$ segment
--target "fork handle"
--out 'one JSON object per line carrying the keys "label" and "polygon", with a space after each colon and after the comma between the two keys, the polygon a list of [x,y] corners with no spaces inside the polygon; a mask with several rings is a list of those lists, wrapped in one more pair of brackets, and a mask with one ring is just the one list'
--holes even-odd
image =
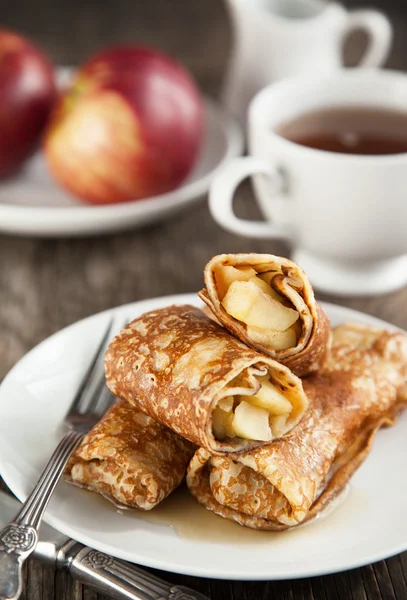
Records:
{"label": "fork handle", "polygon": [[10,522],[3,530],[0,535],[0,600],[16,600],[20,595],[22,591],[22,569],[23,565],[26,560],[34,550],[37,544],[38,538],[37,532],[33,527],[15,522]]}
{"label": "fork handle", "polygon": [[63,437],[46,465],[38,482],[18,513],[14,518],[0,533],[0,600],[18,600],[22,590],[22,569],[26,560],[35,549],[38,541],[38,530],[45,510],[69,458],[72,452],[80,442],[84,435],[70,431]]}
{"label": "fork handle", "polygon": [[62,566],[59,558],[59,565],[66,568],[73,577],[98,589],[103,593],[119,600],[209,600],[206,596],[189,588],[172,584],[161,579],[140,568],[135,565],[77,543],[68,542],[66,550],[62,549]]}

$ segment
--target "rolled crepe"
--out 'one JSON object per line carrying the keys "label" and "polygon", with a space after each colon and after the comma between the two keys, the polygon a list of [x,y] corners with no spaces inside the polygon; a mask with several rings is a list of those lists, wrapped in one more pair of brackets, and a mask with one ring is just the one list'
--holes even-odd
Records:
{"label": "rolled crepe", "polygon": [[137,406],[156,420],[197,445],[216,453],[239,451],[259,446],[285,434],[297,424],[306,410],[308,403],[301,381],[287,368],[269,357],[262,355],[247,347],[193,306],[173,306],[144,314],[128,325],[111,343],[105,356],[106,382],[113,394]]}
{"label": "rolled crepe", "polygon": [[310,400],[309,411],[296,428],[286,437],[260,449],[240,454],[215,457],[203,449],[197,451],[188,469],[187,483],[190,490],[200,503],[217,514],[249,527],[267,530],[279,530],[294,526],[315,516],[336,497],[368,454],[375,434],[379,427],[392,424],[399,410],[405,407],[407,400],[407,337],[402,334],[375,330],[355,325],[343,325],[334,331],[332,353],[324,371],[304,380],[304,388]]}
{"label": "rolled crepe", "polygon": [[317,370],[322,366],[327,357],[331,342],[329,318],[316,302],[311,285],[304,271],[290,260],[272,255],[251,253],[253,254],[226,254],[213,257],[206,266],[204,271],[205,287],[199,294],[203,301],[207,304],[221,324],[244,343],[268,355],[289,367],[295,374],[302,376]]}
{"label": "rolled crepe", "polygon": [[181,482],[185,475],[187,466],[195,450],[193,445],[140,411],[125,401],[120,401],[113,405],[101,420],[85,437],[70,459],[65,472],[65,477],[68,481],[86,489],[99,493],[120,507],[133,507],[149,511],[168,496]]}

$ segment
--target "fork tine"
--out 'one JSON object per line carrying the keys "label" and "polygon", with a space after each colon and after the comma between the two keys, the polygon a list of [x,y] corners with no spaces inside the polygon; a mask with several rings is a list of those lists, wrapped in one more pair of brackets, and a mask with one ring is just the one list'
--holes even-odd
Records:
{"label": "fork tine", "polygon": [[[51,494],[60,476],[50,478],[50,472],[53,467],[52,459],[49,460],[38,482],[38,486],[32,493],[17,516],[21,523],[29,519],[38,522],[41,520],[43,510],[40,505],[36,507],[38,494],[44,494],[44,489]],[[84,394],[104,357],[104,349],[114,329],[114,314],[109,319],[107,326],[95,352],[88,368],[82,379],[74,400],[69,411],[78,410],[82,402]],[[97,384],[93,393],[89,399],[89,408],[93,405],[97,405],[99,414],[103,414],[111,403],[114,398],[110,391],[107,387],[103,376],[97,380]],[[62,450],[63,454],[59,457],[58,464],[64,464],[74,448],[82,438],[84,434],[73,431],[67,434],[61,441],[58,447]],[[127,318],[122,325],[122,328],[127,322]]]}
{"label": "fork tine", "polygon": [[103,350],[112,332],[114,320],[114,316],[112,315],[109,320],[107,327],[100,341],[93,357],[87,370],[84,375],[68,412],[81,412],[80,407],[84,399],[84,392],[88,387],[93,378],[94,373],[98,370],[99,363],[104,354]]}
{"label": "fork tine", "polygon": [[[115,398],[108,388],[105,379],[102,375],[88,402],[87,411],[98,417],[102,416],[113,403]],[[127,316],[121,323],[120,330],[124,328],[128,322]]]}
{"label": "fork tine", "polygon": [[110,391],[105,383],[104,386],[100,393],[96,398],[92,411],[95,416],[100,417],[106,413],[107,409],[115,402],[115,397]]}

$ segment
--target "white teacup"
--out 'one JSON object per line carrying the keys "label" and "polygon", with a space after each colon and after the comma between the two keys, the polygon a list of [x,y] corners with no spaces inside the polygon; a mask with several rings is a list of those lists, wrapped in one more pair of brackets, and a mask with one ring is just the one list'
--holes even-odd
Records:
{"label": "white teacup", "polygon": [[[316,149],[290,141],[275,132],[278,125],[315,110],[342,107],[373,107],[407,112],[407,75],[393,71],[342,69],[333,74],[320,77],[300,77],[279,82],[264,89],[253,99],[248,113],[249,156],[234,159],[214,178],[209,197],[210,210],[215,220],[227,230],[246,236],[288,240],[293,246],[293,260],[302,266],[315,286],[321,290],[344,295],[374,294],[393,290],[407,284],[407,153],[384,155],[369,155],[343,154]],[[248,176],[253,176],[255,195],[265,220],[258,222],[238,218],[233,212],[233,196],[238,185]]]}
{"label": "white teacup", "polygon": [[343,66],[343,47],[348,34],[356,28],[365,31],[368,36],[368,46],[358,66],[369,67],[381,66],[387,58],[392,38],[392,29],[387,17],[376,10],[364,9],[349,11],[339,3],[322,0],[227,0],[234,31],[234,44],[224,84],[223,101],[227,109],[244,122],[249,102],[258,91],[267,85],[283,78],[306,74],[325,74]]}

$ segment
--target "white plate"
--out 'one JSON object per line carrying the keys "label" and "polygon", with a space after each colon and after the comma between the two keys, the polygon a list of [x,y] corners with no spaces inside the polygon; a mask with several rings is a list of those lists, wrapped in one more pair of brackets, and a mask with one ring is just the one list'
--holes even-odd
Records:
{"label": "white plate", "polygon": [[[405,517],[405,499],[407,495],[407,478],[405,474],[405,458],[407,454],[407,414],[402,416],[395,427],[379,432],[371,454],[352,479],[349,493],[343,502],[328,516],[304,527],[281,533],[254,532],[228,523],[198,507],[198,511],[216,523],[214,538],[206,534],[202,538],[180,535],[168,525],[146,521],[134,510],[122,515],[108,502],[96,495],[60,482],[46,514],[46,521],[65,534],[105,552],[147,566],[192,575],[230,579],[267,580],[311,576],[340,571],[376,561],[407,549],[407,521]],[[24,499],[32,488],[61,434],[59,426],[102,330],[106,325],[109,313],[105,312],[83,320],[57,333],[32,350],[9,373],[0,389],[0,471],[7,484],[20,499]],[[183,295],[144,301],[116,309],[117,314],[131,318],[151,309],[177,303],[201,304],[195,295]],[[350,320],[382,327],[392,327],[372,317],[337,306],[325,305],[334,325]],[[180,510],[187,520],[189,512],[183,504]],[[224,538],[218,535],[224,525],[228,530]],[[197,521],[197,531],[205,532]],[[234,528],[235,535],[230,537],[230,527]]]}
{"label": "white plate", "polygon": [[[56,184],[49,174],[42,154],[38,153],[29,161],[21,172],[13,178],[0,183],[0,232],[22,235],[50,237],[75,236],[104,233],[140,227],[163,219],[199,199],[207,192],[214,175],[229,159],[242,153],[243,147],[243,137],[239,125],[215,102],[206,98],[204,102],[205,112],[205,136],[203,146],[193,172],[181,186],[171,192],[143,200],[102,206],[88,205],[82,203]],[[66,83],[71,75],[71,69],[59,69],[58,75],[60,83]]]}

